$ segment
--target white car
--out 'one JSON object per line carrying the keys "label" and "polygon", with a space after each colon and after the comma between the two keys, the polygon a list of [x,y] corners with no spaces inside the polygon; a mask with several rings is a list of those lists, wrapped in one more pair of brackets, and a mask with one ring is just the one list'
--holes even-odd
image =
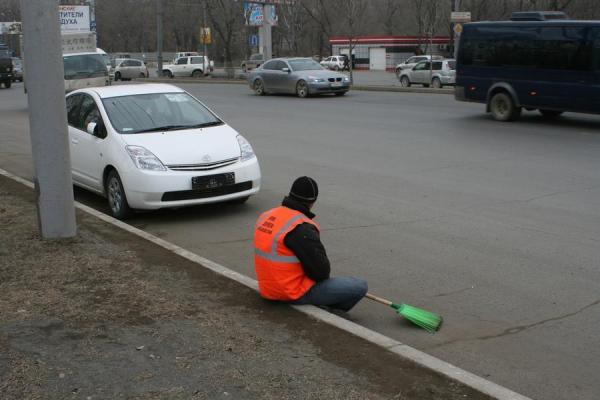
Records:
{"label": "white car", "polygon": [[163,66],[163,75],[171,78],[176,77],[196,77],[207,76],[214,67],[214,62],[210,61],[207,56],[190,56],[188,57],[183,57],[177,58],[173,64],[167,64]]}
{"label": "white car", "polygon": [[432,59],[435,60],[440,60],[444,57],[435,55],[434,56],[428,55],[422,55],[418,56],[413,56],[401,63],[396,65],[395,72],[399,80],[402,70],[414,68],[413,67],[417,64],[423,61],[427,61]]}
{"label": "white car", "polygon": [[332,56],[324,59],[319,63],[324,67],[336,71],[341,70],[344,68],[345,58],[344,56]]}
{"label": "white car", "polygon": [[134,209],[156,209],[228,201],[242,203],[260,190],[261,174],[258,161],[251,145],[245,138],[229,126],[198,100],[180,88],[165,84],[142,84],[88,88],[72,92],[66,97],[73,182],[78,186],[107,197],[111,215],[120,219],[128,217]]}
{"label": "white car", "polygon": [[149,72],[146,66],[143,61],[136,59],[130,59],[116,59],[114,62],[114,67],[112,71],[114,76],[114,81],[125,80],[130,80],[136,78],[149,78]]}

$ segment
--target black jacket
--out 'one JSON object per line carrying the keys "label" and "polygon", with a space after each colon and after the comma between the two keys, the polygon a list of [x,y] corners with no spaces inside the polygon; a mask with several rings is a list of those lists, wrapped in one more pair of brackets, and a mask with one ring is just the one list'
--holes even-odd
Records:
{"label": "black jacket", "polygon": [[[313,280],[318,282],[329,278],[330,274],[330,264],[323,244],[320,239],[319,232],[312,224],[304,223],[297,226],[284,237],[284,244],[292,250],[301,263],[304,271],[307,276]],[[301,212],[312,220],[315,216],[305,205],[290,197],[285,197],[282,203],[283,206]]]}

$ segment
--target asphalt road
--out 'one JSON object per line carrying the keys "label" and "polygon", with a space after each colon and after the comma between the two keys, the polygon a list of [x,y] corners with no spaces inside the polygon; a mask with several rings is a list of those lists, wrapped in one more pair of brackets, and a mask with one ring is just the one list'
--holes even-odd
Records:
{"label": "asphalt road", "polygon": [[[456,103],[451,96],[407,93],[350,92],[348,96],[301,99],[285,96],[254,97],[245,85],[183,85],[251,141],[262,164],[263,190],[243,206],[213,206],[143,213],[131,220],[132,224],[233,269],[252,276],[252,227],[258,213],[279,203],[295,177],[308,174],[320,183],[320,199],[314,208],[335,274],[366,277],[374,293],[441,313],[446,321],[441,331],[433,336],[408,325],[386,307],[364,301],[350,314],[359,323],[528,396],[539,399],[597,400],[600,389],[600,334],[600,117],[569,114],[554,122],[545,121],[535,113],[528,113],[517,123],[497,123],[484,114],[482,105]],[[18,83],[12,90],[0,90],[0,167],[29,179],[32,171],[28,138],[26,100]],[[77,189],[77,199],[105,209],[102,199]]]}

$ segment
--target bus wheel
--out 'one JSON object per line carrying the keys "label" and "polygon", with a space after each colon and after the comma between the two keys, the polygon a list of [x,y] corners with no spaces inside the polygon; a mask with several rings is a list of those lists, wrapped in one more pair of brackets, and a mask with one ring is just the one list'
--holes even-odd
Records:
{"label": "bus wheel", "polygon": [[521,111],[521,107],[516,107],[513,100],[510,95],[504,92],[501,92],[494,94],[490,101],[490,110],[495,120],[506,122],[507,121],[513,121],[519,118]]}
{"label": "bus wheel", "polygon": [[541,109],[539,110],[543,117],[550,118],[554,118],[559,116],[563,113],[562,111],[550,110]]}

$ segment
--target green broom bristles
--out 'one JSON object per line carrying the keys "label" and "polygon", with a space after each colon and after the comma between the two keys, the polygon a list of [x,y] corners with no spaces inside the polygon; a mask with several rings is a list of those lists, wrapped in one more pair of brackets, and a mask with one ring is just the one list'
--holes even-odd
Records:
{"label": "green broom bristles", "polygon": [[391,307],[396,309],[397,313],[401,315],[413,323],[432,333],[439,330],[443,321],[442,317],[436,314],[416,307],[405,304],[392,304]]}

